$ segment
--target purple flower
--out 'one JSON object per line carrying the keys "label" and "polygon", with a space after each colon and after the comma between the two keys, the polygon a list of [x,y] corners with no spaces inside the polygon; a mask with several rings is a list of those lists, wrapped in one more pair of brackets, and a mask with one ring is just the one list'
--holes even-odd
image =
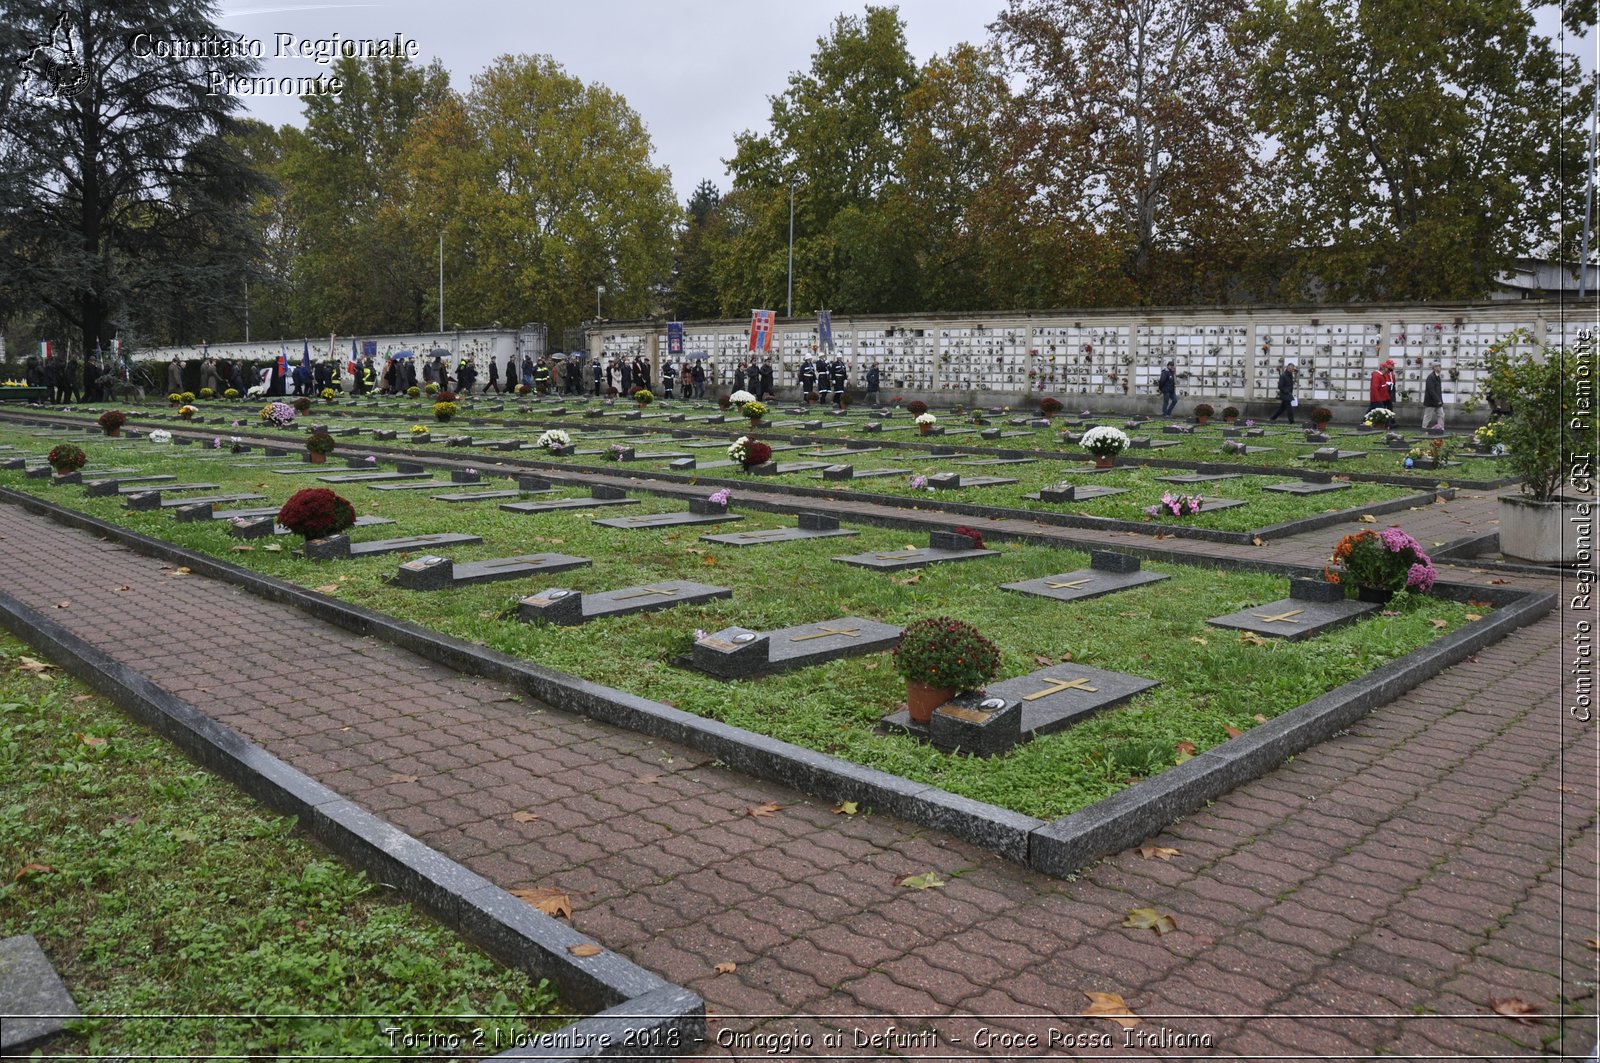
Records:
{"label": "purple flower", "polygon": [[727,505],[731,496],[729,489],[724,488],[713,493],[708,497],[708,501],[715,505],[723,506]]}
{"label": "purple flower", "polygon": [[1432,588],[1436,579],[1436,570],[1428,563],[1412,564],[1408,571],[1406,581],[1407,588],[1422,592],[1426,592]]}
{"label": "purple flower", "polygon": [[365,459],[366,463],[375,465],[377,461],[376,456],[368,454]]}
{"label": "purple flower", "polygon": [[220,449],[222,445],[221,437],[219,436],[213,438],[211,445],[212,449]]}
{"label": "purple flower", "polygon": [[910,487],[914,490],[921,490],[927,487],[927,480],[926,476],[918,474],[911,477],[910,482]]}

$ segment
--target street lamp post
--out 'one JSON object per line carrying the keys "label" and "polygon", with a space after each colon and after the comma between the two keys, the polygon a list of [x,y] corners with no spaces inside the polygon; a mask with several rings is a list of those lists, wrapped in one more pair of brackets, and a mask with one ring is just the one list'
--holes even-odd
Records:
{"label": "street lamp post", "polygon": [[786,313],[786,318],[792,318],[793,288],[793,260],[794,238],[794,203],[795,187],[792,181],[789,186],[789,229],[787,298]]}
{"label": "street lamp post", "polygon": [[601,304],[601,298],[606,289],[604,285],[601,284],[597,286],[597,301],[596,318],[600,319],[602,315]]}
{"label": "street lamp post", "polygon": [[438,277],[439,331],[442,336],[445,330],[444,325],[445,312],[444,303],[444,261],[443,232],[441,228],[439,235],[438,250]]}

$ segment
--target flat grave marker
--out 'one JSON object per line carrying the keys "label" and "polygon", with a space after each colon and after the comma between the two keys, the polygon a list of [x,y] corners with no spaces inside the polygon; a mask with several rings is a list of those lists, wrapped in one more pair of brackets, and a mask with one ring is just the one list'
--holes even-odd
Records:
{"label": "flat grave marker", "polygon": [[1303,496],[1342,490],[1350,488],[1352,484],[1347,481],[1313,482],[1305,481],[1290,481],[1281,483],[1261,486],[1263,491],[1277,492]]}
{"label": "flat grave marker", "polygon": [[1094,485],[1078,485],[1070,483],[1062,483],[1042,488],[1039,492],[1023,495],[1026,499],[1055,504],[1062,504],[1089,501],[1098,498],[1128,493],[1130,489],[1109,487]]}
{"label": "flat grave marker", "polygon": [[596,519],[591,523],[600,526],[623,529],[651,529],[687,525],[709,524],[743,520],[741,515],[725,513],[668,512],[670,513],[647,514],[618,518]]}
{"label": "flat grave marker", "polygon": [[1169,476],[1155,477],[1157,482],[1192,485],[1241,478],[1243,474],[1239,473],[1194,473]]}
{"label": "flat grave marker", "polygon": [[823,622],[804,624],[764,633],[740,627],[725,628],[696,642],[689,662],[691,667],[724,680],[755,678],[844,658],[882,652],[898,644],[902,628],[847,616]]}
{"label": "flat grave marker", "polygon": [[438,555],[428,555],[405,562],[399,568],[392,582],[406,589],[428,591],[517,578],[533,574],[550,573],[588,566],[592,563],[589,558],[553,553],[549,554],[534,554],[472,562],[458,563]]}
{"label": "flat grave marker", "polygon": [[435,548],[447,546],[477,544],[483,541],[482,536],[460,533],[437,533],[355,543],[343,535],[307,541],[306,556],[315,559],[342,559],[364,557],[430,547]]}
{"label": "flat grave marker", "polygon": [[431,477],[431,473],[424,471],[411,472],[403,471],[387,472],[348,473],[318,476],[319,480],[326,483],[368,483],[391,482]]}
{"label": "flat grave marker", "polygon": [[1067,602],[1098,597],[1115,592],[1162,581],[1171,578],[1166,574],[1141,571],[1141,559],[1125,554],[1098,550],[1091,553],[1090,568],[1051,576],[1001,585],[1002,589]]}
{"label": "flat grave marker", "polygon": [[998,555],[998,551],[971,548],[969,538],[950,532],[935,531],[930,533],[929,547],[900,549],[834,557],[833,561],[884,571],[900,571],[948,561],[962,561]]}
{"label": "flat grave marker", "polygon": [[1352,622],[1381,608],[1379,604],[1346,599],[1343,586],[1318,579],[1291,578],[1289,597],[1206,620],[1213,626],[1245,631],[1260,636],[1300,642]]}
{"label": "flat grave marker", "polygon": [[664,581],[607,592],[588,593],[562,588],[552,588],[521,600],[518,607],[518,618],[526,621],[543,620],[562,626],[578,625],[603,617],[654,611],[732,597],[732,589],[686,581]]}
{"label": "flat grave marker", "polygon": [[[1096,713],[1124,702],[1136,695],[1159,685],[1159,681],[1065,662],[1017,678],[989,684],[985,689],[985,696],[1006,705],[1021,703],[1020,733],[1022,741],[1066,729]],[[902,710],[886,717],[882,724],[887,731],[928,736],[928,727],[911,723],[908,712]]]}
{"label": "flat grave marker", "polygon": [[757,531],[747,531],[702,535],[701,541],[733,546],[749,546],[808,539],[858,535],[856,531],[840,529],[838,519],[827,515],[815,513],[801,513],[798,517],[798,524],[794,527]]}
{"label": "flat grave marker", "polygon": [[18,935],[0,940],[0,1014],[7,1016],[0,1026],[0,1050],[9,1058],[21,1058],[34,1047],[62,1033],[68,1022],[81,1016],[81,1012],[33,935]]}

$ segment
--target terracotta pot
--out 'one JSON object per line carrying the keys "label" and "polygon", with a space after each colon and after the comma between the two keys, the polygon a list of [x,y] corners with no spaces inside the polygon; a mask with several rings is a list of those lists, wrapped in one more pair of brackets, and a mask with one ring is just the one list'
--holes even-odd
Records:
{"label": "terracotta pot", "polygon": [[1115,467],[1116,461],[1115,456],[1107,457],[1101,457],[1097,456],[1094,458],[1095,468],[1110,468]]}
{"label": "terracotta pot", "polygon": [[1359,601],[1372,603],[1387,604],[1392,600],[1396,592],[1384,587],[1358,586],[1357,595]]}
{"label": "terracotta pot", "polygon": [[1209,423],[1210,417],[1208,416],[1197,416],[1197,424],[1202,426]]}
{"label": "terracotta pot", "polygon": [[957,693],[954,689],[935,687],[907,679],[907,706],[910,718],[915,723],[928,724],[935,709],[947,702]]}
{"label": "terracotta pot", "polygon": [[919,431],[920,435],[926,436],[930,434],[931,430],[931,426],[925,425],[919,425]]}
{"label": "terracotta pot", "polygon": [[308,451],[309,462],[315,464],[325,463],[327,455],[325,453],[314,451]]}
{"label": "terracotta pot", "polygon": [[119,427],[114,428],[104,429],[104,432],[107,437],[115,438],[121,436],[121,428]]}

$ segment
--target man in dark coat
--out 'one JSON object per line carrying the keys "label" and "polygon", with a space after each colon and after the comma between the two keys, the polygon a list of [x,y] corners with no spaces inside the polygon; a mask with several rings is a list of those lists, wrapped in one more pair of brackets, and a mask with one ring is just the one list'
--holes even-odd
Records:
{"label": "man in dark coat", "polygon": [[1444,431],[1444,408],[1442,392],[1441,362],[1434,361],[1424,383],[1422,429]]}
{"label": "man in dark coat", "polygon": [[830,373],[835,406],[842,408],[844,404],[846,387],[848,379],[848,369],[842,356],[836,355],[832,363]]}
{"label": "man in dark coat", "polygon": [[1296,365],[1294,361],[1286,361],[1280,373],[1277,390],[1280,405],[1269,420],[1276,421],[1280,415],[1286,414],[1288,423],[1294,424],[1295,400],[1294,396]]}
{"label": "man in dark coat", "polygon": [[692,373],[694,392],[694,397],[698,399],[704,399],[706,391],[706,373],[703,361],[696,361],[693,368]]}
{"label": "man in dark coat", "polygon": [[1162,397],[1162,404],[1161,417],[1165,418],[1171,415],[1178,402],[1175,368],[1175,363],[1169,360],[1161,371],[1158,383],[1158,390]]}
{"label": "man in dark coat", "polygon": [[875,360],[869,366],[865,375],[868,404],[877,405],[880,400],[881,371]]}
{"label": "man in dark coat", "polygon": [[773,395],[775,384],[774,370],[770,358],[764,360],[759,372],[759,383],[758,398],[765,400]]}
{"label": "man in dark coat", "polygon": [[799,371],[799,380],[803,396],[805,401],[810,401],[814,398],[818,376],[816,364],[809,354],[803,361]]}

